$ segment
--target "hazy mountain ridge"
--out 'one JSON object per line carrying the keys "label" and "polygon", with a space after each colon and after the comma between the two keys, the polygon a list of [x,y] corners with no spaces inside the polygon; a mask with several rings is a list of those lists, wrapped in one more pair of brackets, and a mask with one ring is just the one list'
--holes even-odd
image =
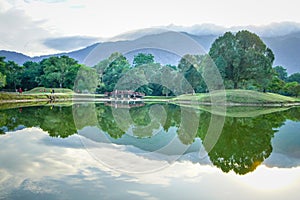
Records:
{"label": "hazy mountain ridge", "polygon": [[[171,45],[175,43],[180,46],[185,46],[176,41],[176,34],[170,34],[173,32],[159,32],[154,29],[140,32],[142,33],[137,35],[138,31],[133,32],[131,36],[128,32],[124,37],[120,36],[120,41],[113,41],[100,43],[96,43],[92,45],[82,49],[65,53],[62,53],[50,55],[46,55],[34,57],[30,57],[20,53],[8,51],[0,50],[0,56],[5,56],[7,60],[12,60],[21,65],[22,64],[27,61],[32,61],[37,62],[45,58],[52,56],[57,56],[66,55],[79,61],[79,63],[84,63],[85,59],[91,54],[95,53],[94,49],[98,51],[97,59],[92,62],[86,64],[92,66],[106,57],[110,53],[120,48],[128,48],[136,46],[142,46],[145,44],[149,45],[152,42]],[[281,65],[288,69],[289,74],[300,71],[300,32],[294,32],[295,28],[291,28],[290,34],[277,36],[271,36],[275,33],[271,33],[269,37],[262,37],[262,39],[273,51],[275,55],[275,60],[274,65]],[[132,51],[126,53],[125,55],[131,63],[134,55],[140,52],[153,54],[155,57],[157,62],[164,64],[169,64],[176,65],[181,57],[171,52],[167,52],[160,49],[151,48],[139,49],[134,49],[133,47]],[[194,39],[207,53],[213,41],[221,35],[211,34],[207,35],[198,33],[198,35],[191,34],[187,32],[179,33]],[[166,38],[166,33],[169,33],[169,34]],[[128,40],[125,38],[131,38]]]}

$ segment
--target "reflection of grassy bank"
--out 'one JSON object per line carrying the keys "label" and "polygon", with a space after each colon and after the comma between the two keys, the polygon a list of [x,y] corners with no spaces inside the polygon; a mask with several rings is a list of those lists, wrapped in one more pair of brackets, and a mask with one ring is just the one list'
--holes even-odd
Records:
{"label": "reflection of grassy bank", "polygon": [[72,98],[72,94],[66,94],[62,93],[56,94],[27,94],[9,93],[0,93],[0,103],[15,102],[24,102],[43,101],[49,101],[51,96],[53,98],[55,98],[55,100],[70,100],[68,99]]}
{"label": "reflection of grassy bank", "polygon": [[177,105],[190,108],[197,109],[211,113],[217,115],[232,117],[254,117],[267,114],[284,111],[288,110],[292,107],[266,107],[258,106],[260,107],[248,106],[232,106],[220,107],[220,109],[217,107],[213,109],[211,106],[200,105],[184,104],[175,104]]}
{"label": "reflection of grassy bank", "polygon": [[46,94],[35,94],[29,95],[25,94],[9,93],[0,93],[0,99],[1,101],[10,100],[27,100],[44,99],[48,99],[48,98]]}
{"label": "reflection of grassy bank", "polygon": [[6,103],[1,103],[0,106],[0,110],[11,109],[13,108],[26,107],[45,106],[70,106],[74,103],[70,101],[56,102],[49,103],[48,101],[31,101],[29,102],[24,102]]}
{"label": "reflection of grassy bank", "polygon": [[1,103],[0,106],[0,110],[9,109],[22,107],[26,107],[39,106],[45,105],[48,103],[45,101],[38,101],[36,102],[24,102],[8,103]]}
{"label": "reflection of grassy bank", "polygon": [[[143,101],[148,102],[169,102],[179,104],[189,104],[210,105],[212,104],[212,100],[218,104],[232,106],[255,106],[253,107],[262,106],[276,107],[287,106],[300,105],[300,99],[298,98],[289,97],[271,93],[263,93],[255,91],[245,90],[227,90],[225,91],[217,91],[209,93],[189,94],[179,96],[175,97],[155,96],[147,96],[143,98]],[[63,101],[67,101],[71,99],[77,100],[96,101],[109,101],[103,94],[79,94],[75,93],[68,89],[59,89],[55,88],[55,94],[50,94],[50,88],[36,88],[32,90],[22,94],[12,93],[0,93],[0,103],[7,102],[11,102],[44,101],[48,101],[52,95],[56,100]]]}

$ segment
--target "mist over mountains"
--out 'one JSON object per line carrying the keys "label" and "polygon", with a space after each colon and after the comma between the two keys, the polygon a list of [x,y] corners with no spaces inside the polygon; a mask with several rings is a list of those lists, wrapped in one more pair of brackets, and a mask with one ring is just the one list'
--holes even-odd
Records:
{"label": "mist over mountains", "polygon": [[[84,41],[81,43],[81,37],[73,37],[73,42],[69,37],[65,43],[63,38],[59,39],[59,43],[51,43],[51,48],[61,49],[61,45],[66,45],[63,49],[74,49],[74,44],[84,44],[88,41],[94,43],[78,50],[63,53],[31,57],[17,52],[1,50],[0,56],[5,56],[7,60],[12,60],[21,65],[27,61],[32,61],[37,62],[45,58],[52,56],[57,56],[66,55],[90,66],[97,64],[100,61],[119,49],[131,49],[131,51],[124,53],[128,60],[132,63],[134,55],[140,52],[153,54],[156,61],[162,64],[169,64],[176,65],[180,59],[180,55],[157,48],[151,48],[151,43],[162,44],[162,45],[182,47],[182,53],[191,53],[196,52],[192,47],[190,50],[186,44],[178,39],[174,31],[179,32],[183,35],[190,38],[203,48],[203,53],[208,52],[210,47],[214,40],[223,34],[227,31],[235,31],[247,29],[259,35],[269,48],[271,48],[275,55],[274,66],[281,65],[288,69],[289,74],[300,71],[300,25],[296,23],[277,23],[259,27],[258,26],[236,27],[226,28],[210,24],[197,25],[190,27],[184,27],[172,25],[147,29],[137,30],[114,37],[101,42],[95,42],[95,39],[89,40],[83,36]],[[86,58],[97,51],[93,61],[86,62]],[[144,48],[136,48],[138,47],[146,47]],[[56,48],[55,44],[59,45]]]}

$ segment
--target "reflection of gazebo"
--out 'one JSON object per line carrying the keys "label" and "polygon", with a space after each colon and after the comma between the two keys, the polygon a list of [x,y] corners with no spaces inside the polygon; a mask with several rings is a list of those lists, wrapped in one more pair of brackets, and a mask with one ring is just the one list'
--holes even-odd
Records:
{"label": "reflection of gazebo", "polygon": [[138,98],[142,98],[146,95],[143,93],[137,92],[130,90],[115,90],[111,92],[105,92],[105,96],[108,97],[116,99],[129,99],[133,98],[134,99]]}
{"label": "reflection of gazebo", "polygon": [[110,101],[111,102],[105,102],[105,104],[103,105],[110,106],[116,108],[126,108],[141,107],[145,105],[145,103],[140,101],[138,101],[140,102],[134,101],[130,103],[131,102],[122,103],[118,102],[114,102]]}

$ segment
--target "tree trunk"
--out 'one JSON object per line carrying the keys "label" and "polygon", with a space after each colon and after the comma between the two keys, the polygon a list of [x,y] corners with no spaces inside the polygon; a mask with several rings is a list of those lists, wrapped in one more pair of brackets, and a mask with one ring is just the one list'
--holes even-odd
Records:
{"label": "tree trunk", "polygon": [[238,89],[238,82],[234,82],[234,89]]}

